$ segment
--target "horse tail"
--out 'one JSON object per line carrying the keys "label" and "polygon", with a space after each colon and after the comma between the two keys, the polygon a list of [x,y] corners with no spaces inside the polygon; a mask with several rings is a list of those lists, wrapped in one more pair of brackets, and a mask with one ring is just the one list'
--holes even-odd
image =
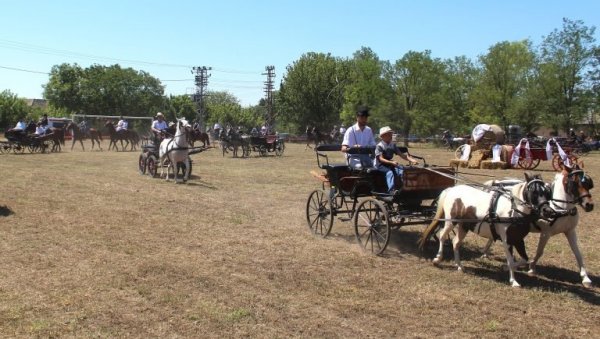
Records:
{"label": "horse tail", "polygon": [[443,191],[440,195],[437,202],[437,210],[435,215],[432,221],[429,225],[423,232],[417,243],[422,251],[426,243],[431,237],[437,228],[444,211],[443,207],[445,198],[446,191]]}

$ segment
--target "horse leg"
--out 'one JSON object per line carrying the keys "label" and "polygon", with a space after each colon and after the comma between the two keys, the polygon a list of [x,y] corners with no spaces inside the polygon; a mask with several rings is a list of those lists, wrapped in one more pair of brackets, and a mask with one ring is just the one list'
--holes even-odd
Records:
{"label": "horse leg", "polygon": [[587,272],[584,265],[583,258],[578,246],[578,240],[577,235],[575,229],[571,229],[565,233],[571,249],[576,259],[579,269],[579,273],[582,280],[582,284],[587,288],[591,287],[592,283],[591,279],[588,277]]}
{"label": "horse leg", "polygon": [[79,139],[79,141],[82,147],[82,150],[85,151],[84,144],[83,143],[83,139]]}
{"label": "horse leg", "polygon": [[444,227],[440,233],[439,238],[439,247],[438,252],[433,260],[433,264],[437,264],[441,262],[443,258],[443,251],[444,239],[446,239],[451,231],[454,227],[454,226],[451,221],[446,221],[444,225]]}
{"label": "horse leg", "polygon": [[72,144],[71,151],[73,151],[74,145],[76,142],[77,140],[74,136],[72,139]]}
{"label": "horse leg", "polygon": [[491,247],[494,242],[493,239],[489,239],[486,245],[484,246],[483,251],[482,258],[488,259],[489,253],[489,251]]}
{"label": "horse leg", "polygon": [[[463,272],[464,272],[464,268],[462,265],[460,258],[460,253],[459,251],[464,239],[465,238],[467,233],[462,225],[463,224],[459,224],[458,231],[457,229],[456,235],[453,239],[453,248],[455,264],[457,267],[458,271]],[[442,242],[443,237],[442,239],[440,236],[440,242]]]}
{"label": "horse leg", "polygon": [[[509,281],[512,287],[520,287],[520,284],[516,281],[514,273],[516,265],[515,264],[514,258],[510,250],[509,246],[507,242],[507,234],[506,230],[508,226],[496,228],[496,230],[501,238],[506,257],[506,259],[509,271]],[[497,227],[491,225],[489,227]]]}
{"label": "horse leg", "polygon": [[542,232],[540,235],[535,257],[530,261],[528,274],[530,275],[534,275],[537,273],[535,272],[537,261],[538,263],[539,258],[543,255],[544,249],[547,243],[551,236],[550,234],[546,232]]}
{"label": "horse leg", "polygon": [[184,161],[186,168],[186,170],[184,174],[183,181],[184,183],[188,181],[190,174],[190,161],[189,157],[186,157],[186,159]]}

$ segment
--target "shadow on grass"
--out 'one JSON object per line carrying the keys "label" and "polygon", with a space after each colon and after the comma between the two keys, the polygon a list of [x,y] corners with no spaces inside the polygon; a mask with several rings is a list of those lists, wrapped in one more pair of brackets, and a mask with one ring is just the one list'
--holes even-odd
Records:
{"label": "shadow on grass", "polygon": [[0,204],[0,216],[8,216],[15,213],[7,206],[1,206]]}
{"label": "shadow on grass", "polygon": [[[537,265],[537,276],[529,276],[526,272],[518,271],[515,276],[523,288],[539,290],[552,293],[569,293],[592,305],[600,305],[600,293],[597,287],[587,288],[582,285],[578,271],[571,270],[553,266],[545,266]],[[462,263],[469,263],[464,272],[467,274],[492,280],[510,287],[508,280],[509,274],[505,267],[506,263],[503,255],[490,257],[490,259],[481,259],[482,249],[470,248],[463,245],[460,251]],[[391,259],[395,258],[400,259],[405,254],[412,255],[430,260],[434,258],[438,249],[438,241],[429,241],[424,250],[419,249],[417,243],[421,233],[413,230],[394,230],[391,235],[390,242],[382,257]],[[453,260],[452,242],[446,241],[443,248],[444,260],[439,269],[443,271],[456,271]],[[353,245],[357,246],[356,237],[352,234],[343,234],[335,233],[335,226],[330,236],[335,239],[343,240]],[[590,279],[597,284],[600,280],[600,276],[594,275],[589,275]],[[346,227],[337,223],[337,227]],[[347,227],[352,227],[349,223]]]}

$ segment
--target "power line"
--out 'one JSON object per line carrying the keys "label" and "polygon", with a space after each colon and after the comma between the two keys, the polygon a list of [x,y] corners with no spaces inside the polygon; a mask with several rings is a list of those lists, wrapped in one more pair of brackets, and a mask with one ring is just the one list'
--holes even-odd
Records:
{"label": "power line", "polygon": [[27,72],[29,73],[33,73],[49,75],[49,73],[45,72],[36,71],[19,68],[15,68],[11,67],[0,66],[0,68],[5,69],[17,71]]}

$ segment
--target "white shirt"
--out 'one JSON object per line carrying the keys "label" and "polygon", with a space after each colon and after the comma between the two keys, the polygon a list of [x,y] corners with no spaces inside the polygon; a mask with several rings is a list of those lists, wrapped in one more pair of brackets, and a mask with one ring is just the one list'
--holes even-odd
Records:
{"label": "white shirt", "polygon": [[353,147],[354,145],[367,146],[375,146],[376,144],[371,128],[367,126],[361,131],[357,123],[346,130],[342,143],[342,145],[345,145],[349,147]]}
{"label": "white shirt", "polygon": [[344,135],[346,131],[346,128],[344,127],[340,127],[339,131],[341,135]]}
{"label": "white shirt", "polygon": [[152,128],[160,131],[164,130],[168,128],[168,126],[165,120],[159,121],[161,120],[154,120],[152,124]]}
{"label": "white shirt", "polygon": [[25,130],[26,128],[26,124],[22,121],[18,121],[14,129],[21,130]]}
{"label": "white shirt", "polygon": [[222,127],[219,123],[215,123],[213,127],[214,130],[218,130],[222,129]]}
{"label": "white shirt", "polygon": [[35,132],[35,134],[40,135],[41,135],[45,134],[45,130],[43,126],[37,126]]}
{"label": "white shirt", "polygon": [[120,120],[117,125],[116,130],[118,131],[123,130],[127,130],[128,124],[129,123],[125,120]]}

